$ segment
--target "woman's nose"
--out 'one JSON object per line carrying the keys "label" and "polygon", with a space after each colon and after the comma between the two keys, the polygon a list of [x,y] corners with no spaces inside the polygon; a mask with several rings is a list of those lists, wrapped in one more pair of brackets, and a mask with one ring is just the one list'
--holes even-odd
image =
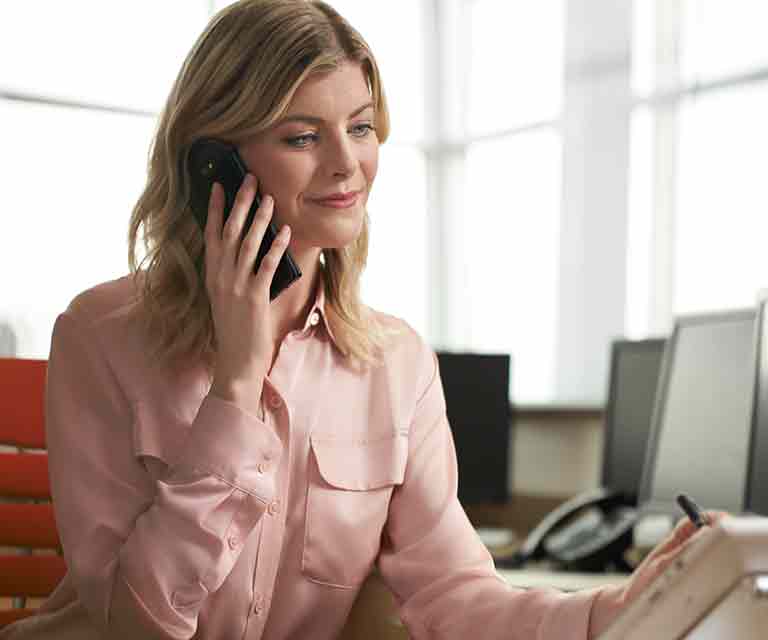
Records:
{"label": "woman's nose", "polygon": [[334,176],[349,176],[353,174],[357,164],[357,160],[352,143],[346,136],[338,138],[331,143],[326,162]]}

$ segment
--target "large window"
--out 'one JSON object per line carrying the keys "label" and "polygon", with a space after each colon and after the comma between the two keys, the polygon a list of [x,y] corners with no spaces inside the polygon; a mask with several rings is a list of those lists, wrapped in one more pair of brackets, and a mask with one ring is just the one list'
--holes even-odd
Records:
{"label": "large window", "polygon": [[[434,162],[450,166],[447,182],[458,181],[461,187],[445,183],[439,216],[445,238],[441,272],[432,275],[445,289],[442,302],[434,311],[448,317],[438,325],[432,339],[446,349],[512,353],[513,367],[511,397],[517,402],[532,403],[550,400],[554,387],[561,204],[562,153],[560,120],[563,98],[564,1],[556,0],[526,3],[500,2],[493,0],[463,0],[441,4],[446,46],[457,49],[456,63],[447,55],[437,56],[438,74],[446,79],[445,94],[459,96],[455,103],[441,105],[443,126]],[[453,3],[454,12],[444,9]]]}
{"label": "large window", "polygon": [[635,188],[630,190],[631,227],[636,233],[632,239],[628,280],[628,328],[636,334],[668,331],[676,314],[753,305],[760,290],[768,286],[768,259],[763,248],[768,232],[768,192],[764,178],[768,140],[768,129],[764,122],[768,99],[768,47],[761,29],[768,19],[768,5],[761,0],[741,0],[725,3],[715,0],[635,2],[633,150],[630,171]]}
{"label": "large window", "polygon": [[514,356],[513,395],[531,402],[547,394],[553,387],[555,358],[561,179],[561,136],[552,128],[474,143],[468,148],[466,166],[466,188],[464,202],[466,293],[462,298],[466,319],[465,343],[473,350],[510,353]]}
{"label": "large window", "polygon": [[[512,353],[512,400],[518,404],[599,404],[604,400],[609,346],[613,337],[666,334],[676,313],[749,305],[768,284],[765,166],[768,143],[768,50],[762,28],[768,23],[768,4],[762,0],[625,0],[615,3],[563,0],[522,3],[503,0],[330,0],[372,44],[382,72],[392,114],[392,135],[382,148],[379,175],[369,203],[372,231],[368,266],[362,282],[364,299],[372,306],[406,319],[436,348]],[[71,2],[0,3],[0,57],[0,97],[5,185],[0,242],[0,322],[14,327],[20,355],[46,357],[54,315],[82,288],[125,273],[127,220],[145,179],[146,156],[157,115],[181,62],[212,13],[230,3],[219,0]]]}

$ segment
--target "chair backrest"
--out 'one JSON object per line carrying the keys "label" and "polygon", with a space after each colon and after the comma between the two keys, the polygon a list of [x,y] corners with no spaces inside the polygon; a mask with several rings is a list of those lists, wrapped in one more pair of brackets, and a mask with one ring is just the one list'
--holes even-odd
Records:
{"label": "chair backrest", "polygon": [[32,614],[34,609],[25,607],[27,598],[38,598],[48,596],[66,573],[52,507],[48,477],[48,459],[45,451],[44,398],[47,364],[46,360],[7,358],[0,359],[0,547],[18,548],[18,553],[0,554],[0,598],[13,598],[14,608],[0,610],[0,628],[14,620]]}

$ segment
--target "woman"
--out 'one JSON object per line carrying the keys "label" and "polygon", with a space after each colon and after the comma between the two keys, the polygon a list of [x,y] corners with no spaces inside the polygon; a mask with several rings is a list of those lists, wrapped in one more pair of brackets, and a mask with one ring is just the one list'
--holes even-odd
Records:
{"label": "woman", "polygon": [[[517,591],[500,579],[456,498],[456,464],[435,357],[423,340],[402,321],[365,308],[358,297],[358,280],[366,259],[368,226],[365,206],[377,169],[378,145],[388,137],[387,106],[375,60],[361,37],[325,3],[300,0],[243,0],[215,16],[188,56],[163,112],[153,146],[147,186],[133,213],[130,229],[131,276],[97,286],[77,296],[55,323],[50,357],[46,408],[51,480],[58,525],[69,573],[38,615],[0,633],[3,639],[78,638],[334,638],[340,630],[361,584],[376,563],[399,605],[401,616],[413,638],[467,638],[481,630],[486,638],[584,639],[595,637],[664,566],[693,531],[684,524],[625,585],[566,596],[550,590]],[[188,208],[189,182],[184,161],[191,142],[206,136],[235,144],[250,172],[225,225],[221,189],[213,189],[204,235]],[[270,304],[268,288],[278,260],[287,247],[304,275]],[[253,267],[257,249],[270,218],[282,230],[255,274]],[[254,222],[240,243],[245,215],[257,190],[264,196]],[[147,254],[137,267],[137,241],[141,230]]]}

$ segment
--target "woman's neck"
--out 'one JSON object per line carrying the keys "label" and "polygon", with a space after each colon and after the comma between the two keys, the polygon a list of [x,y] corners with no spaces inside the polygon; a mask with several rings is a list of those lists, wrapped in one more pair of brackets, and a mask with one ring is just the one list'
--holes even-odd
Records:
{"label": "woman's neck", "polygon": [[313,249],[305,252],[295,252],[291,249],[291,254],[302,273],[301,277],[280,294],[270,305],[270,313],[276,347],[290,331],[303,328],[306,317],[315,301],[319,280],[321,276],[320,249]]}

